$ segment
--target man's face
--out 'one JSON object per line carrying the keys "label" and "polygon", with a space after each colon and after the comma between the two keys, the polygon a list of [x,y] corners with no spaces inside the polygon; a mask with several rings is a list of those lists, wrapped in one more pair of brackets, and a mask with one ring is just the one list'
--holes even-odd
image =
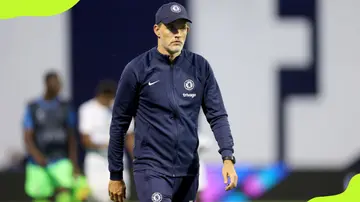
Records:
{"label": "man's face", "polygon": [[104,93],[103,95],[103,99],[105,103],[104,104],[108,105],[106,106],[111,106],[115,97],[115,94],[111,93]]}
{"label": "man's face", "polygon": [[158,36],[159,40],[159,45],[161,45],[168,53],[172,54],[180,52],[183,48],[189,29],[188,21],[181,19],[175,21],[168,24],[164,24],[156,25],[154,27],[154,31],[157,36]]}
{"label": "man's face", "polygon": [[61,84],[60,80],[58,76],[54,76],[50,78],[49,78],[47,82],[47,90],[53,94],[56,95],[60,92],[61,88]]}

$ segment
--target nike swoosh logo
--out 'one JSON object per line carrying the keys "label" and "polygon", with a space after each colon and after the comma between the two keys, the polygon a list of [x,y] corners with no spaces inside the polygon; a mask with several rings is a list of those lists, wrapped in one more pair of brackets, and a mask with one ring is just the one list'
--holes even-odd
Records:
{"label": "nike swoosh logo", "polygon": [[157,81],[151,82],[149,80],[148,85],[150,86],[155,84],[160,81],[158,79]]}

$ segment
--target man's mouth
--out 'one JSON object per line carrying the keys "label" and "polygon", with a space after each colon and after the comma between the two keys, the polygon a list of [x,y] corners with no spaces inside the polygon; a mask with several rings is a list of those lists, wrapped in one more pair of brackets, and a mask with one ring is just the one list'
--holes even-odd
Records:
{"label": "man's mouth", "polygon": [[172,44],[179,45],[183,44],[182,43],[181,41],[175,41],[173,42],[172,43]]}

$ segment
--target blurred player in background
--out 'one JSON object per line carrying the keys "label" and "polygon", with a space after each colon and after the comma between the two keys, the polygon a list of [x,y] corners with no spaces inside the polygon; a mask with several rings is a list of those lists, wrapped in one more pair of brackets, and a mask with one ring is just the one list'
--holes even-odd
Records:
{"label": "blurred player in background", "polygon": [[204,192],[208,185],[207,173],[206,169],[206,165],[202,159],[202,155],[208,150],[211,149],[213,141],[209,136],[202,133],[199,133],[199,146],[198,150],[199,154],[199,165],[200,163],[199,172],[199,182],[198,191],[197,195],[196,202],[204,202],[201,197],[203,190]]}
{"label": "blurred player in background", "polygon": [[[83,144],[87,150],[87,154],[85,158],[85,173],[92,191],[92,195],[96,201],[105,201],[109,200],[108,191],[108,179],[109,179],[107,155],[109,138],[109,134],[113,101],[116,90],[116,83],[110,80],[104,80],[99,83],[96,90],[96,96],[82,104],[79,109],[79,130],[81,134]],[[130,127],[125,142],[128,153],[132,157],[133,142],[134,140],[132,127]],[[127,183],[130,183],[129,171],[125,171],[124,176]]]}
{"label": "blurred player in background", "polygon": [[198,122],[199,122],[198,128],[199,144],[198,150],[199,156],[199,166],[200,164],[199,171],[199,182],[198,191],[196,199],[196,202],[204,202],[204,201],[201,197],[201,196],[204,190],[205,191],[208,186],[208,183],[206,166],[205,162],[202,160],[203,156],[207,151],[208,150],[212,148],[214,142],[210,135],[206,135],[203,130],[202,119],[207,117],[204,116],[203,110],[199,110],[201,111]]}
{"label": "blurred player in background", "polygon": [[72,190],[74,181],[73,174],[79,174],[80,172],[77,162],[76,145],[74,134],[76,114],[72,110],[69,102],[61,99],[58,95],[61,89],[61,84],[59,76],[56,72],[50,72],[45,75],[44,81],[46,89],[43,95],[37,99],[29,103],[26,110],[23,124],[24,130],[24,138],[26,147],[29,157],[26,167],[26,171],[25,192],[35,201],[49,201],[53,196],[56,202],[67,202],[72,201]]}

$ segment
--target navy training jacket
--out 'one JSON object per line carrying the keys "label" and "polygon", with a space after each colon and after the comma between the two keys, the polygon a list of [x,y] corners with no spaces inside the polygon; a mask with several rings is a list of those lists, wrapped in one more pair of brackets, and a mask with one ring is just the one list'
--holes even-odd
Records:
{"label": "navy training jacket", "polygon": [[111,125],[108,158],[109,162],[110,180],[122,180],[124,143],[124,137],[133,117],[135,117],[135,126],[134,171],[149,170],[172,177],[197,175],[199,167],[198,147],[199,143],[197,131],[199,111],[201,106],[210,125],[220,149],[219,153],[223,156],[231,156],[233,152],[233,140],[226,112],[220,90],[210,65],[203,57],[189,51],[185,50],[171,63],[167,55],[162,55],[155,47],[132,60],[125,68],[120,78],[114,104]]}

